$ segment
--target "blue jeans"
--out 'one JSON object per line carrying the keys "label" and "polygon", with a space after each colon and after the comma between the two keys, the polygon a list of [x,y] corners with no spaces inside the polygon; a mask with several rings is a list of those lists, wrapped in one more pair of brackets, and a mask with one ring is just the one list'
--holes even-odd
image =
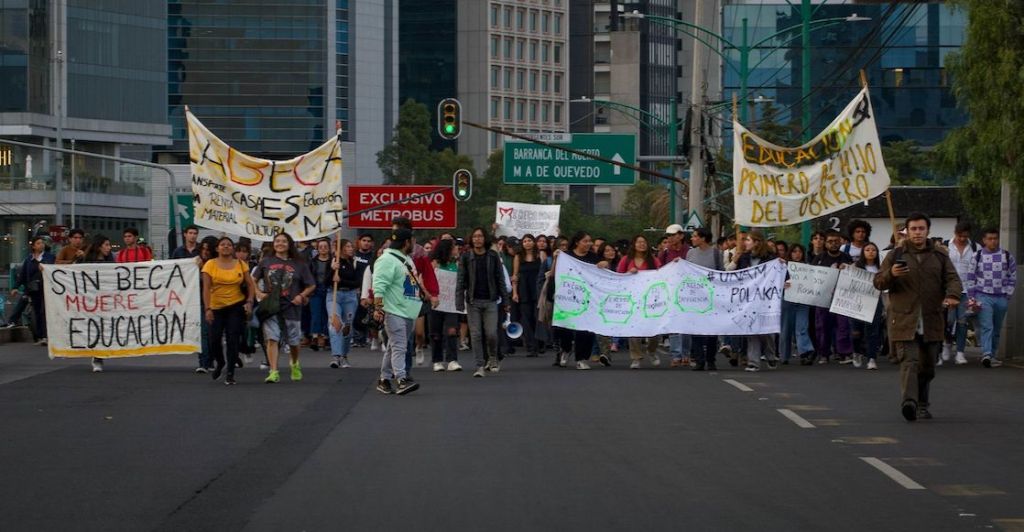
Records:
{"label": "blue jeans", "polygon": [[1004,296],[997,296],[979,293],[976,298],[981,304],[981,308],[978,314],[978,320],[981,330],[981,344],[983,356],[994,356],[999,345],[1001,330],[1008,306],[1008,298]]}
{"label": "blue jeans", "polygon": [[328,310],[326,303],[328,292],[328,288],[318,286],[310,297],[309,305],[311,317],[309,332],[313,335],[324,335],[328,334]]}
{"label": "blue jeans", "polygon": [[966,294],[962,294],[958,307],[948,309],[947,320],[948,327],[953,330],[957,352],[964,352],[965,349],[968,325],[967,307],[968,301]]}
{"label": "blue jeans", "polygon": [[688,356],[691,350],[691,340],[690,335],[674,334],[669,334],[670,355],[673,360],[681,360],[685,357]]}
{"label": "blue jeans", "polygon": [[[347,356],[350,351],[354,329],[353,325],[358,302],[358,290],[338,290],[336,303],[332,294],[326,298],[325,306],[328,317],[327,322],[332,356]],[[337,331],[330,323],[330,316],[339,315],[342,325],[342,331]],[[349,326],[349,334],[343,334],[345,326]]]}
{"label": "blue jeans", "polygon": [[795,335],[798,355],[803,356],[808,353],[813,353],[814,349],[809,333],[809,307],[805,305],[783,301],[782,306],[782,315],[780,341],[782,360],[787,362],[791,357],[793,340]]}

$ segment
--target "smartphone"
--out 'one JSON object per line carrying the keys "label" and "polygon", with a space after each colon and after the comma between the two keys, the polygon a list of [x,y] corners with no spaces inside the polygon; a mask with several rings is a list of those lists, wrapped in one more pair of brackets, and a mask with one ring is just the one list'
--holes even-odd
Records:
{"label": "smartphone", "polygon": [[906,260],[904,259],[899,259],[894,261],[894,265],[903,268],[907,268],[908,264]]}

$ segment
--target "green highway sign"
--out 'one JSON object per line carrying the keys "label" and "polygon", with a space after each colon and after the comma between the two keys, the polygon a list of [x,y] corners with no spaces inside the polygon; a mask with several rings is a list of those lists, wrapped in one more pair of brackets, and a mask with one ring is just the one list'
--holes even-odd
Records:
{"label": "green highway sign", "polygon": [[182,230],[185,226],[194,224],[194,206],[192,194],[178,194],[169,197],[170,207],[170,227],[174,229],[175,225],[174,216],[177,215],[181,221]]}
{"label": "green highway sign", "polygon": [[[634,185],[636,172],[630,169],[527,141],[507,139],[504,145],[504,182],[508,184],[587,185]],[[630,134],[586,133],[533,134],[537,140],[636,166],[636,137]]]}

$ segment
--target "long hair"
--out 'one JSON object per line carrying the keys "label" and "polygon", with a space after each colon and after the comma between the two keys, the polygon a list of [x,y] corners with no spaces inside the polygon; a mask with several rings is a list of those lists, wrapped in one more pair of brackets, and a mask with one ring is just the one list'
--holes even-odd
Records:
{"label": "long hair", "polygon": [[[280,237],[284,237],[288,241],[288,246],[287,255],[289,260],[301,260],[300,256],[297,249],[296,244],[293,238],[286,232],[282,232],[276,235],[275,234],[273,241]],[[274,251],[275,256],[277,251]]]}
{"label": "long hair", "polygon": [[777,253],[774,249],[770,250],[769,251],[764,234],[757,230],[748,232],[748,236],[753,240],[754,245],[750,251],[752,257],[764,258],[769,257],[775,257]]}
{"label": "long hair", "polygon": [[[344,248],[345,248],[347,244],[352,243],[354,247],[355,244],[349,240],[342,238],[344,239],[340,239],[338,243],[338,247],[339,253],[343,254],[344,252]],[[342,258],[339,254],[339,259]]]}
{"label": "long hair", "polygon": [[854,265],[859,268],[864,269],[869,265],[865,257],[865,252],[869,246],[875,249],[876,256],[874,260],[873,265],[877,266],[881,266],[881,261],[879,253],[879,247],[875,243],[868,241],[861,250],[861,254],[855,262]]}
{"label": "long hair", "polygon": [[441,240],[436,244],[431,252],[431,260],[436,262],[440,265],[444,266],[456,261],[456,259],[452,257],[452,251],[454,247],[454,241],[449,239]]}
{"label": "long hair", "polygon": [[[638,234],[633,237],[629,250],[625,256],[631,261],[635,260],[638,256],[642,257],[646,265],[647,269],[653,270],[655,267],[654,255],[649,240],[642,234]],[[643,239],[647,244],[647,248],[645,252],[638,252],[636,245],[639,239]]]}
{"label": "long hair", "polygon": [[802,259],[800,262],[804,263],[808,262],[809,258],[806,249],[803,245],[798,243],[794,243],[788,250],[788,254],[786,258],[789,261],[793,261],[793,255],[796,251],[800,251],[802,255]]}
{"label": "long hair", "polygon": [[[521,261],[526,262],[527,254],[530,253],[535,261],[539,258],[539,250],[537,247],[537,239],[531,234],[527,233],[520,239],[520,243],[517,249],[516,256],[518,256]],[[526,238],[531,240],[535,243],[533,249],[528,252],[525,247]]]}
{"label": "long hair", "polygon": [[84,262],[93,262],[106,259],[101,256],[101,248],[105,243],[110,242],[109,238],[101,234],[98,234],[93,236],[92,240],[86,250],[84,257]]}
{"label": "long hair", "polygon": [[469,243],[471,248],[473,248],[472,242],[472,238],[474,234],[478,231],[482,233],[484,237],[484,241],[483,246],[485,250],[489,250],[493,244],[493,241],[488,232],[482,227],[479,226],[472,229],[469,236],[470,236]]}
{"label": "long hair", "polygon": [[580,241],[591,235],[587,232],[581,230],[574,234],[570,241],[568,250],[573,253]]}

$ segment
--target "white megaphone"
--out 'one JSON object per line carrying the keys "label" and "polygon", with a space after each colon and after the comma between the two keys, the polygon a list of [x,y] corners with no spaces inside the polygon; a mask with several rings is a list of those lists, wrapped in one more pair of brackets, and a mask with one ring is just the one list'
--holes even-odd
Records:
{"label": "white megaphone", "polygon": [[522,335],[523,331],[522,325],[516,322],[512,322],[508,316],[502,326],[506,333],[509,338],[513,340],[518,339]]}

